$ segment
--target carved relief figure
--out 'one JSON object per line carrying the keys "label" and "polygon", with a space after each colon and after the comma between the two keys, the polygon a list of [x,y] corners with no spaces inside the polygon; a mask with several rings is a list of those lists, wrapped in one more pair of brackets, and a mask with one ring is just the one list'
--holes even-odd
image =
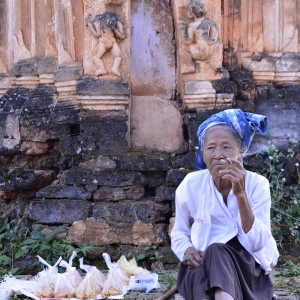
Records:
{"label": "carved relief figure", "polygon": [[93,20],[96,16],[99,15],[106,13],[106,7],[110,2],[111,4],[111,0],[84,0],[85,8],[86,6],[85,19],[86,19],[91,15]]}
{"label": "carved relief figure", "polygon": [[89,17],[86,21],[86,25],[93,36],[99,39],[99,43],[95,48],[93,59],[98,68],[95,72],[95,75],[98,76],[104,75],[108,73],[105,67],[101,58],[106,52],[111,51],[114,58],[113,65],[111,71],[111,73],[117,76],[121,76],[119,69],[122,59],[122,53],[118,43],[116,39],[125,39],[124,29],[123,25],[115,13],[105,13],[96,16],[92,22]]}
{"label": "carved relief figure", "polygon": [[182,60],[183,64],[182,69],[183,74],[195,73],[196,69],[194,64],[198,61],[208,61],[212,69],[216,71],[222,71],[222,60],[219,58],[222,57],[222,45],[219,38],[219,31],[217,25],[211,20],[205,17],[206,12],[206,8],[204,4],[196,0],[191,0],[187,7],[187,13],[189,18],[194,20],[188,24],[183,20],[179,20],[179,26],[181,30],[183,44],[187,46],[182,52]]}

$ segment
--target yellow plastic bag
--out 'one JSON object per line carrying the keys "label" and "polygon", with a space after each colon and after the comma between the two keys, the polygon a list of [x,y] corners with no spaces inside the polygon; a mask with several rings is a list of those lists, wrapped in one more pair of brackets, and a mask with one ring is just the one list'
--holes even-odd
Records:
{"label": "yellow plastic bag", "polygon": [[75,294],[76,298],[85,298],[83,299],[90,298],[96,298],[97,295],[101,294],[103,287],[103,285],[106,280],[106,276],[99,270],[94,266],[84,265],[83,262],[83,258],[79,258],[80,264],[80,268],[85,271],[86,271],[86,274],[83,280],[77,289]]}
{"label": "yellow plastic bag", "polygon": [[141,267],[138,267],[138,266],[134,257],[129,262],[123,254],[118,261],[116,262],[120,264],[121,271],[122,269],[130,278],[130,276],[141,277],[146,277],[151,276],[151,273],[147,270]]}
{"label": "yellow plastic bag", "polygon": [[36,295],[41,298],[53,298],[54,296],[54,288],[55,284],[56,276],[58,273],[58,265],[62,259],[61,256],[57,261],[54,266],[52,266],[46,262],[43,258],[37,255],[38,258],[40,262],[47,266],[48,268],[42,271],[37,274],[37,284]]}
{"label": "yellow plastic bag", "polygon": [[126,274],[126,273],[121,270],[120,265],[121,264],[116,263],[112,263],[110,257],[107,253],[104,253],[103,256],[107,265],[109,269],[109,273],[108,274],[107,279],[104,283],[103,288],[101,295],[102,296],[113,296],[125,294],[128,290],[129,278]]}
{"label": "yellow plastic bag", "polygon": [[55,297],[60,298],[73,298],[75,295],[76,290],[82,281],[82,279],[79,273],[76,269],[76,267],[72,267],[73,260],[77,255],[75,251],[74,251],[70,259],[69,258],[69,263],[63,260],[60,262],[59,266],[66,268],[66,272],[61,274],[57,274],[55,278],[54,295]]}

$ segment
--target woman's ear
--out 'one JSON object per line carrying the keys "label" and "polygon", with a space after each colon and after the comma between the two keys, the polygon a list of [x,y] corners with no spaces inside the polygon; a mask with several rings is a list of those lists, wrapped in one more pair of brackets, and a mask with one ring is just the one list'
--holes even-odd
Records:
{"label": "woman's ear", "polygon": [[204,152],[203,154],[203,149],[201,148],[200,150],[202,154],[202,158],[206,165],[205,159]]}

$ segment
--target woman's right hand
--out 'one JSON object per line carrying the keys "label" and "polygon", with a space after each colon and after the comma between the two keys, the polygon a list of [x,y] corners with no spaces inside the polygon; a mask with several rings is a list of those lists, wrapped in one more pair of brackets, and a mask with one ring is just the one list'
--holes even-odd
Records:
{"label": "woman's right hand", "polygon": [[194,247],[189,247],[185,252],[185,256],[187,260],[188,264],[188,267],[191,269],[202,266],[202,264],[204,253],[203,251],[198,251],[193,248]]}

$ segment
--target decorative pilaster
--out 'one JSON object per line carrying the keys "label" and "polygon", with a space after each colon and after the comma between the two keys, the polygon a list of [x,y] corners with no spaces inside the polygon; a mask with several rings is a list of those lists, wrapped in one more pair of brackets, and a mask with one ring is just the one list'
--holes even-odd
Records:
{"label": "decorative pilaster", "polygon": [[224,52],[223,57],[224,61],[223,62],[223,66],[229,70],[240,69],[241,65],[241,55],[242,51],[241,36],[242,32],[241,23],[241,0],[223,0],[223,26],[222,30],[223,34],[223,46]]}

